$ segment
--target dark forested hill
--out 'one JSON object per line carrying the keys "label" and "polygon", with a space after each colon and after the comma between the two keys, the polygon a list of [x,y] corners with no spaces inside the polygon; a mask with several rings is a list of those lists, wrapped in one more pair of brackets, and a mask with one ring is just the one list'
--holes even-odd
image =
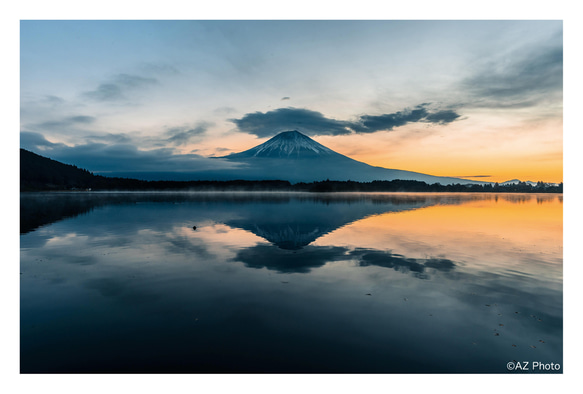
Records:
{"label": "dark forested hill", "polygon": [[44,190],[83,189],[90,188],[95,181],[95,176],[87,170],[78,168],[76,166],[64,164],[20,148],[20,191],[35,190]]}

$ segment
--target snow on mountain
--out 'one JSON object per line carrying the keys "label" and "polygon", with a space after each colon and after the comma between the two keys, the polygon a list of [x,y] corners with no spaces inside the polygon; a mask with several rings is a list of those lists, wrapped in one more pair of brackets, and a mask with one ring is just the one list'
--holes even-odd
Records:
{"label": "snow on mountain", "polygon": [[[521,181],[518,179],[514,179],[512,180],[507,181],[500,183],[498,184],[500,185],[516,185],[523,181]],[[537,182],[527,181],[525,183],[531,186],[536,186],[537,184]]]}
{"label": "snow on mountain", "polygon": [[329,156],[337,153],[297,131],[287,131],[279,134],[264,143],[245,151],[227,156],[228,159],[258,157],[267,157],[269,158],[282,157],[291,158],[289,157],[300,158],[322,156]]}

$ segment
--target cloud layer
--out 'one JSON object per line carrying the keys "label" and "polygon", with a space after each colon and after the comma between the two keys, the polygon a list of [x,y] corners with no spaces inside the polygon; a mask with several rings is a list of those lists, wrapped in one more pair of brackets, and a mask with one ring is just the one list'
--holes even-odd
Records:
{"label": "cloud layer", "polygon": [[185,145],[191,142],[192,140],[203,136],[212,124],[210,123],[202,122],[194,127],[174,127],[168,130],[166,134],[170,136],[166,141],[171,144],[176,146]]}
{"label": "cloud layer", "polygon": [[486,108],[526,108],[538,105],[546,100],[561,99],[563,83],[563,57],[562,34],[553,37],[548,41],[535,46],[525,46],[504,55],[507,59],[496,57],[485,63],[471,76],[464,79],[461,83],[460,89],[470,95],[469,102],[465,105]]}
{"label": "cloud layer", "polygon": [[344,121],[325,117],[322,113],[308,109],[287,107],[265,112],[248,113],[239,119],[230,119],[235,123],[239,130],[262,137],[272,136],[281,131],[296,129],[310,135],[343,135],[357,133],[372,133],[380,131],[389,131],[409,123],[426,123],[443,125],[457,120],[461,115],[452,110],[443,110],[433,111],[429,109],[429,104],[425,103],[417,106],[412,109],[407,109],[393,113],[378,115],[361,115],[354,121]]}
{"label": "cloud layer", "polygon": [[21,135],[20,147],[33,152],[67,164],[72,164],[93,172],[142,172],[149,171],[154,172],[175,171],[179,172],[215,169],[234,168],[235,164],[218,159],[208,158],[193,154],[178,154],[171,148],[162,148],[147,150],[141,150],[136,147],[127,136],[120,136],[112,135],[104,137],[104,142],[89,141],[85,143],[72,146],[61,143],[54,143],[48,140],[40,133],[23,131]]}
{"label": "cloud layer", "polygon": [[123,73],[116,76],[110,81],[98,85],[94,90],[85,92],[84,96],[90,99],[103,102],[112,101],[117,101],[126,99],[126,92],[139,88],[157,84],[158,80],[154,78],[149,78],[136,75],[127,74]]}

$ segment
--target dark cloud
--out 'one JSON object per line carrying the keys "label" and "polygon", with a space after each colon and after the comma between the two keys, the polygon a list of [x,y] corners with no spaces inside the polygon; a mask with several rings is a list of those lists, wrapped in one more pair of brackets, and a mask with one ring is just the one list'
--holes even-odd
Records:
{"label": "dark cloud", "polygon": [[119,74],[110,81],[100,84],[95,90],[86,92],[85,91],[84,96],[97,101],[118,101],[127,99],[126,93],[130,90],[157,84],[158,80],[154,78],[149,78],[136,75],[124,74]]}
{"label": "dark cloud", "polygon": [[352,127],[357,133],[370,133],[385,130],[391,131],[396,127],[402,126],[407,124],[426,120],[429,114],[424,105],[420,105],[411,110],[400,111],[395,113],[379,115],[375,116],[365,115],[360,116],[359,121],[354,123]]}
{"label": "dark cloud", "polygon": [[380,131],[390,131],[397,127],[403,126],[409,123],[428,123],[444,125],[460,118],[459,114],[452,110],[431,111],[427,102],[413,108],[393,113],[377,115],[361,115],[354,121],[344,121],[328,118],[319,112],[306,109],[292,108],[282,108],[264,113],[258,112],[245,114],[241,119],[231,119],[241,131],[250,133],[262,137],[271,136],[281,131],[296,129],[310,135],[342,135],[354,133],[372,133]]}
{"label": "dark cloud", "polygon": [[184,145],[190,142],[193,138],[201,136],[205,134],[208,129],[211,125],[210,123],[199,123],[196,127],[192,128],[188,127],[175,127],[168,130],[167,133],[170,136],[166,141],[176,146]]}
{"label": "dark cloud", "polygon": [[62,144],[53,143],[49,141],[41,134],[36,132],[22,131],[20,134],[20,146],[25,149],[32,150],[30,151],[39,150],[43,150],[48,147],[51,148],[59,146],[66,146]]}
{"label": "dark cloud", "polygon": [[332,119],[326,118],[319,112],[306,109],[292,108],[282,108],[264,113],[259,112],[249,113],[245,115],[240,119],[230,119],[241,131],[250,133],[262,137],[272,136],[278,132],[295,129],[313,135],[333,135],[350,134],[349,123]]}
{"label": "dark cloud", "polygon": [[287,97],[282,97],[281,99],[282,101],[289,100],[290,100],[290,97],[286,96]]}
{"label": "dark cloud", "polygon": [[437,112],[429,114],[425,117],[425,121],[430,123],[443,124],[451,123],[457,119],[462,115],[457,114],[454,110],[442,110]]}
{"label": "dark cloud", "polygon": [[[562,33],[549,42],[540,44],[535,47],[523,47],[505,56],[484,64],[475,74],[462,82],[462,88],[470,94],[473,100],[467,106],[491,108],[523,108],[535,106],[546,100],[562,97],[563,75],[563,56]],[[507,61],[510,57],[514,61]]]}

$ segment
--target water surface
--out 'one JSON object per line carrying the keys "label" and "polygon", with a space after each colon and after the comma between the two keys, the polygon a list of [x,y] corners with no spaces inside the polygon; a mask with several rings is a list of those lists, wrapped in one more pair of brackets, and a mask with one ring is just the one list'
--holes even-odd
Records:
{"label": "water surface", "polygon": [[562,269],[562,194],[286,194],[218,193],[21,193],[21,372],[78,372],[333,373],[490,373],[508,373],[507,362],[561,363],[563,356]]}

